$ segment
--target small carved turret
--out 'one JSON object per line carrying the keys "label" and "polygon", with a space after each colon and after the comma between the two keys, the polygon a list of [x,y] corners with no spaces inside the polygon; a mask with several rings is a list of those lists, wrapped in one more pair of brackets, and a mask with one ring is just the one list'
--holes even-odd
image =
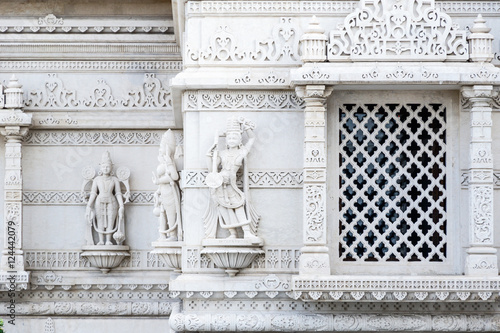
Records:
{"label": "small carved turret", "polygon": [[474,62],[489,62],[493,59],[494,55],[492,51],[492,43],[494,36],[489,33],[491,29],[484,23],[486,22],[480,13],[474,22],[474,26],[470,29],[471,33],[468,37],[470,45],[470,59]]}
{"label": "small carved turret", "polygon": [[325,31],[320,25],[315,15],[313,17],[307,29],[305,34],[301,38],[300,42],[301,48],[301,60],[304,62],[322,62],[326,61],[326,46],[327,38],[323,31]]}
{"label": "small carved turret", "polygon": [[5,108],[14,109],[18,109],[22,108],[24,104],[23,99],[23,93],[22,86],[19,82],[17,78],[13,75],[10,80],[5,91],[6,99],[5,104]]}

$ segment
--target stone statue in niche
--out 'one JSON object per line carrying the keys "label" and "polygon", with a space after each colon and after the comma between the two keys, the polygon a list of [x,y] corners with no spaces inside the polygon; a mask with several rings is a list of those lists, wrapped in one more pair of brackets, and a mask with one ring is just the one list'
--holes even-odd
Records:
{"label": "stone statue in niche", "polygon": [[[227,120],[226,132],[221,135],[216,131],[215,141],[208,151],[207,155],[209,160],[209,173],[206,178],[206,183],[210,190],[210,201],[209,206],[204,216],[205,238],[210,239],[217,238],[217,231],[219,227],[229,232],[227,239],[233,239],[240,238],[237,231],[242,230],[244,240],[252,244],[262,244],[262,239],[257,236],[257,230],[260,217],[253,208],[250,199],[247,163],[246,159],[255,141],[255,124],[242,117],[232,117]],[[237,186],[237,173],[242,168],[242,181],[243,185],[241,189]],[[225,147],[221,150],[220,143],[221,137],[225,137]],[[244,132],[248,138],[245,144],[243,144],[243,136]]]}
{"label": "stone statue in niche", "polygon": [[174,156],[176,149],[176,144],[175,137],[172,131],[168,130],[163,136],[160,145],[158,158],[159,164],[155,174],[153,171],[153,183],[159,186],[157,190],[154,194],[154,214],[159,217],[159,230],[160,236],[158,241],[181,241],[183,237],[181,214],[180,191],[177,183],[179,179],[179,174],[176,167]]}
{"label": "stone statue in niche", "polygon": [[[86,234],[87,245],[116,245],[112,242],[112,237],[117,245],[122,245],[125,239],[125,223],[124,204],[129,202],[130,190],[128,181],[130,174],[129,168],[123,167],[117,168],[116,177],[113,173],[113,165],[108,150],[102,156],[99,174],[97,177],[95,170],[92,166],[86,167],[83,172],[85,180],[82,189],[85,194],[85,188],[91,181],[92,183],[88,203],[86,209],[86,219],[87,223]],[[94,230],[98,236],[98,242],[95,244],[93,234]],[[125,188],[125,193],[122,193],[121,183]]]}

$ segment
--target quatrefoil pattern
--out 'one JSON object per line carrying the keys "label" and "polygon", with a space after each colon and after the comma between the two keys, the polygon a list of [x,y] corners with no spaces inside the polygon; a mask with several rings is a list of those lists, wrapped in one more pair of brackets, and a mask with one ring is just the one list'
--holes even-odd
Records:
{"label": "quatrefoil pattern", "polygon": [[415,262],[440,262],[446,259],[446,232],[447,226],[446,201],[446,109],[442,104],[344,104],[339,109],[340,125],[340,215],[339,232],[340,238],[339,251],[340,259],[344,261]]}

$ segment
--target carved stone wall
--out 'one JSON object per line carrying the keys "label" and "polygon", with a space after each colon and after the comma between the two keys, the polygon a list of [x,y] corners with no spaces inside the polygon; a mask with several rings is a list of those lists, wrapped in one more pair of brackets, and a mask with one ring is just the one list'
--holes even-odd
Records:
{"label": "carved stone wall", "polygon": [[[11,0],[0,6],[0,79],[5,87],[13,73],[24,87],[22,110],[33,118],[29,131],[15,146],[0,134],[0,143],[0,194],[13,186],[0,208],[0,216],[22,216],[22,261],[26,274],[18,274],[14,299],[9,295],[8,272],[0,271],[0,317],[4,319],[6,333],[59,332],[310,331],[409,331],[500,331],[500,281],[496,271],[500,232],[495,223],[499,207],[500,131],[494,131],[500,118],[500,55],[500,4],[495,1],[372,0],[358,1],[187,1],[167,0],[55,1],[18,4]],[[257,235],[264,244],[247,266],[231,276],[205,251],[203,218],[210,200],[207,154],[216,134],[224,136],[228,117],[249,118],[255,125],[255,141],[234,183],[247,191],[260,218]],[[130,202],[125,205],[126,241],[130,256],[104,275],[83,254],[86,198],[82,191],[82,170],[98,160],[108,150],[116,168],[124,165],[130,169]],[[175,132],[175,162],[179,175],[180,202],[184,239],[177,243],[179,266],[175,272],[151,243],[158,239],[158,218],[154,215],[158,151],[166,129]],[[492,64],[469,61],[468,39],[470,32],[488,30],[494,38]],[[324,36],[329,62],[305,64],[300,47],[305,31]],[[423,105],[433,116],[403,119],[394,104],[420,112]],[[374,145],[389,161],[369,167],[376,157],[367,156]],[[229,248],[241,239],[226,239],[227,231],[219,229],[217,241]],[[16,327],[7,323],[12,298],[16,303]],[[404,153],[425,148],[429,159],[419,152],[404,162]],[[419,193],[413,200],[404,182],[408,179]],[[487,25],[473,28],[477,14],[483,15]],[[374,108],[387,110],[385,120],[370,112]],[[319,25],[311,32],[309,24],[314,14]],[[372,134],[369,117],[382,131]],[[477,94],[458,93],[466,85]],[[400,136],[415,129],[405,144]],[[0,118],[1,123],[16,120],[12,115]],[[15,180],[20,167],[22,161],[22,183]],[[380,176],[395,186],[380,185]],[[349,219],[350,209],[356,209],[356,218]],[[404,169],[413,163],[418,172]],[[375,217],[371,208],[380,207]]]}

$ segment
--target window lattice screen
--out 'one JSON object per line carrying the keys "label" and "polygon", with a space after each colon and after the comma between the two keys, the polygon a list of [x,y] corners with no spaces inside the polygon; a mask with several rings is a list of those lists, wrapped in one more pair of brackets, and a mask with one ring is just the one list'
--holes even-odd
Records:
{"label": "window lattice screen", "polygon": [[446,109],[442,104],[345,104],[340,107],[340,211],[339,232],[340,236],[339,251],[340,259],[344,261],[354,261],[403,262],[408,261],[439,262],[446,259]]}

